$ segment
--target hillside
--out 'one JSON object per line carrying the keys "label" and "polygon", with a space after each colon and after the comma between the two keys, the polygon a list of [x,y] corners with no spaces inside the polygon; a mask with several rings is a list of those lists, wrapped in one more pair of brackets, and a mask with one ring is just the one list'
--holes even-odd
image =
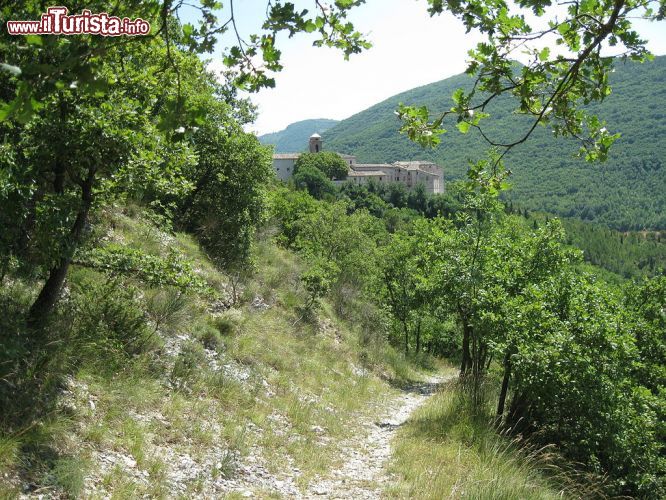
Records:
{"label": "hillside", "polygon": [[[507,166],[513,171],[511,199],[528,208],[600,223],[620,230],[653,229],[666,229],[666,167],[663,159],[666,155],[666,142],[662,139],[666,133],[666,57],[662,56],[649,63],[618,63],[612,76],[613,94],[604,102],[600,116],[608,121],[608,129],[622,133],[606,163],[601,165],[589,164],[573,157],[579,147],[575,142],[553,138],[549,129],[538,129],[529,141],[513,150],[507,158]],[[451,105],[451,95],[455,89],[471,87],[472,79],[465,74],[453,77],[400,94],[342,121],[323,135],[326,149],[357,155],[360,162],[387,162],[410,159],[429,159],[443,165],[447,180],[461,178],[469,161],[479,159],[487,148],[477,133],[459,134],[452,122],[444,125],[449,130],[436,150],[424,150],[398,134],[399,122],[394,113],[399,103],[426,105],[433,110],[448,109]],[[521,118],[509,114],[509,99],[503,99],[490,110],[494,117],[486,127],[491,136],[511,139]]]}
{"label": "hillside", "polygon": [[[384,342],[379,330],[362,334],[363,326],[340,316],[328,299],[312,320],[298,321],[305,296],[298,277],[306,265],[301,258],[266,239],[257,242],[257,274],[239,284],[214,266],[190,234],[165,232],[152,222],[153,212],[131,206],[107,211],[94,224],[103,232],[106,246],[121,245],[159,258],[171,255],[191,263],[197,275],[215,291],[217,299],[191,292],[182,294],[170,287],[152,287],[133,279],[109,280],[103,273],[78,265],[71,271],[69,301],[78,305],[75,329],[54,330],[43,354],[51,360],[45,364],[51,384],[31,384],[16,374],[3,374],[8,382],[18,382],[23,389],[3,409],[3,417],[13,416],[9,433],[0,433],[0,498],[170,498],[174,497],[275,498],[376,498],[388,486],[399,489],[410,488],[411,468],[405,465],[396,479],[389,481],[386,470],[396,430],[439,388],[441,397],[454,398],[453,369],[440,362],[442,375],[429,377]],[[557,497],[558,487],[514,450],[507,452],[508,440],[484,426],[435,446],[438,453],[466,450],[459,467],[480,467],[518,485],[504,486],[511,491],[539,491],[546,498]],[[6,280],[0,293],[0,304],[19,310],[31,293],[22,280]],[[120,345],[112,334],[141,336],[135,348]],[[3,331],[17,327],[16,315],[6,315],[0,322]],[[419,446],[419,437],[401,436],[402,447]],[[3,347],[14,353],[22,341],[15,337]],[[355,306],[366,311],[373,306],[354,298]],[[497,447],[497,452],[480,454],[476,447]],[[462,483],[474,487],[477,471]],[[498,460],[509,462],[509,467],[498,468]]]}
{"label": "hillside", "polygon": [[297,122],[291,124],[284,130],[259,136],[258,138],[261,143],[267,145],[274,145],[276,153],[299,152],[306,149],[309,137],[314,133],[322,134],[338,123],[338,120],[324,119],[310,119]]}

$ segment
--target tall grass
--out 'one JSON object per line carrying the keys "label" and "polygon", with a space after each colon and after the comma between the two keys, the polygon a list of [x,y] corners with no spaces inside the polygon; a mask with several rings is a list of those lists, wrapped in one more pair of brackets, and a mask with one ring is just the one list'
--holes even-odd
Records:
{"label": "tall grass", "polygon": [[536,449],[500,433],[493,424],[491,405],[476,406],[471,401],[470,390],[456,380],[449,383],[413,416],[398,433],[394,443],[395,450],[391,470],[399,480],[385,492],[391,498],[440,499],[446,498],[513,499],[598,498],[599,492],[592,487],[586,487],[572,480],[569,474],[558,467],[547,449]]}

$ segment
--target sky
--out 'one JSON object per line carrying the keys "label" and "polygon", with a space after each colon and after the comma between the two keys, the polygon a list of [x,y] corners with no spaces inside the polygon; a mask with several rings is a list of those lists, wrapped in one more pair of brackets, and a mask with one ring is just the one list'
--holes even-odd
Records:
{"label": "sky", "polygon": [[[465,70],[468,51],[483,39],[476,33],[466,34],[461,22],[448,14],[430,18],[426,10],[427,0],[367,0],[366,4],[352,11],[349,17],[357,29],[373,43],[372,48],[345,61],[341,52],[334,49],[312,47],[315,35],[302,34],[289,39],[283,34],[277,40],[278,47],[282,52],[283,71],[275,75],[276,86],[251,95],[251,99],[258,107],[258,119],[249,129],[259,134],[281,130],[293,122],[311,118],[344,119],[398,93],[461,73]],[[265,12],[266,0],[241,0],[234,3],[238,26],[242,36],[258,32]],[[649,41],[648,48],[657,55],[666,54],[666,22],[650,23],[639,21],[639,33]],[[219,40],[217,53],[210,64],[213,69],[223,69],[219,51],[235,42],[229,32]],[[293,0],[298,8],[313,8],[314,0]]]}

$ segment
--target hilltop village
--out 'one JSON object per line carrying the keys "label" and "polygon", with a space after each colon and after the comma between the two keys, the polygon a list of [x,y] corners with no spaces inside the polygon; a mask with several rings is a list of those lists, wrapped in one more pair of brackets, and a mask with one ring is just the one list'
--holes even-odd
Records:
{"label": "hilltop village", "polygon": [[[431,194],[443,193],[444,189],[443,168],[431,162],[421,161],[400,161],[392,163],[368,164],[356,163],[356,156],[339,154],[349,165],[347,180],[357,184],[365,184],[373,180],[379,183],[401,183],[409,189],[423,183],[426,191]],[[287,181],[293,175],[295,163],[302,153],[282,153],[273,155],[273,166],[277,176],[280,180]],[[322,151],[323,144],[321,136],[315,133],[309,138],[309,153],[318,153]]]}

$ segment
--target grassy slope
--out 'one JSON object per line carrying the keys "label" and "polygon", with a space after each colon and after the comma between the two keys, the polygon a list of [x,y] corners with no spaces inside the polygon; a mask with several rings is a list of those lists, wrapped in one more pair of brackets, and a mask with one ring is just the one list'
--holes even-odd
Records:
{"label": "grassy slope", "polygon": [[[397,391],[383,380],[417,376],[410,366],[385,345],[360,347],[355,330],[334,315],[325,303],[317,325],[299,321],[295,306],[304,300],[297,286],[300,267],[297,257],[267,242],[258,245],[256,278],[245,284],[239,305],[223,312],[210,312],[215,306],[192,296],[160,327],[153,346],[117,371],[103,370],[104,360],[91,359],[65,380],[58,410],[37,425],[0,438],[0,493],[11,497],[18,487],[18,474],[47,493],[92,494],[91,485],[96,484],[96,495],[111,493],[117,497],[172,494],[171,483],[179,474],[177,460],[192,459],[195,476],[181,481],[187,488],[180,493],[187,496],[209,490],[218,478],[235,476],[242,458],[252,454],[269,473],[279,476],[297,468],[297,484],[303,488],[314,477],[336,465],[340,440],[356,431],[355,422]],[[110,215],[114,229],[110,239],[162,255],[173,249],[192,260],[199,273],[219,289],[227,288],[228,278],[215,270],[189,235],[167,236],[143,219],[116,213]],[[43,453],[25,454],[26,442],[50,452],[47,459]]]}
{"label": "grassy slope", "polygon": [[[666,165],[663,160],[666,155],[666,142],[660,140],[666,132],[666,116],[663,111],[666,100],[666,55],[648,64],[619,63],[612,77],[613,93],[603,104],[599,114],[608,121],[610,130],[622,132],[623,136],[616,144],[609,161],[602,165],[590,165],[572,157],[579,147],[573,142],[554,138],[549,130],[539,128],[528,142],[512,151],[507,158],[507,165],[514,173],[512,180],[514,188],[508,195],[522,205],[532,210],[542,210],[562,216],[591,220],[620,229],[666,228]],[[449,130],[437,150],[425,151],[398,134],[399,122],[394,113],[399,103],[429,106],[434,112],[450,109],[454,89],[471,87],[472,79],[464,75],[458,75],[445,80],[411,90],[388,99],[343,121],[323,134],[327,149],[357,155],[360,162],[379,162],[412,159],[430,159],[442,164],[447,180],[462,178],[469,160],[478,160],[487,148],[475,131],[465,135],[458,133],[453,122],[444,125]],[[508,99],[502,99],[489,110],[493,115],[487,126],[487,131],[492,138],[513,139],[525,125],[523,118],[508,113],[511,104]]]}
{"label": "grassy slope", "polygon": [[[381,341],[360,345],[355,327],[338,318],[326,302],[315,324],[299,321],[296,306],[304,300],[297,284],[301,266],[297,257],[265,241],[257,246],[257,276],[244,284],[241,301],[229,310],[192,295],[161,323],[149,348],[112,370],[91,351],[89,358],[64,379],[56,409],[35,423],[8,435],[0,435],[0,497],[13,497],[27,483],[43,494],[124,498],[147,495],[151,497],[219,495],[226,491],[251,489],[260,497],[272,496],[266,478],[284,479],[295,475],[295,486],[303,491],[312,480],[339,465],[341,442],[360,431],[360,421],[376,413],[386,400],[399,394],[393,383],[419,376],[411,366]],[[216,270],[189,235],[165,235],[133,210],[107,214],[111,240],[163,256],[170,248],[192,260],[200,275],[219,290],[229,289],[229,278]],[[405,454],[405,441],[398,442],[397,466],[407,478],[425,466],[424,457],[439,461],[450,449],[450,443],[443,444],[420,432],[420,419],[409,425],[417,447]],[[250,485],[242,483],[241,468],[253,463],[264,475]],[[143,288],[141,301],[148,315],[163,291]],[[448,485],[439,482],[426,491],[406,488],[418,498],[447,492]],[[104,282],[104,276],[75,268],[70,279],[75,282],[81,275]],[[466,444],[465,456],[481,461],[486,451]],[[524,475],[529,482],[533,472],[526,468],[506,472],[511,481]],[[440,436],[450,430],[433,421]],[[472,481],[477,472],[464,475]],[[465,436],[457,431],[455,440]]]}

